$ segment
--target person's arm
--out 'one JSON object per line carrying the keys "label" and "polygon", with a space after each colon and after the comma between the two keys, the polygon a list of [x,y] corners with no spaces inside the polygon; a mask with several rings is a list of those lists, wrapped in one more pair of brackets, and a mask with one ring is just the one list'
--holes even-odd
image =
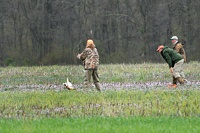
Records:
{"label": "person's arm", "polygon": [[161,52],[162,57],[163,57],[168,64],[170,69],[171,67],[172,69],[172,60],[168,52]]}
{"label": "person's arm", "polygon": [[175,51],[179,53],[180,53],[181,47],[182,49],[182,45],[183,44],[179,43],[175,46]]}
{"label": "person's arm", "polygon": [[84,49],[82,53],[77,55],[77,58],[82,60],[86,60],[85,59],[87,55],[87,49]]}
{"label": "person's arm", "polygon": [[186,54],[184,48],[182,48],[181,50],[181,54],[183,57],[185,63],[186,61]]}

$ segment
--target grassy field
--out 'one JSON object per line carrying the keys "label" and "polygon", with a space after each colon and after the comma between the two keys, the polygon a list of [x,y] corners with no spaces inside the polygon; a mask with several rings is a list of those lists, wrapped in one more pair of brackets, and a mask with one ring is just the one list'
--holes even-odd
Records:
{"label": "grassy field", "polygon": [[3,133],[111,133],[162,133],[198,133],[200,130],[200,125],[199,127],[200,120],[199,118],[195,118],[165,117],[87,117],[85,118],[57,118],[29,120],[16,120],[11,119],[5,120],[0,120],[0,132]]}
{"label": "grassy field", "polygon": [[[196,133],[200,132],[200,71],[200,62],[191,62],[186,64],[185,71],[186,78],[190,81],[186,85],[173,89],[166,88],[172,79],[167,64],[154,64],[150,63],[136,64],[120,64],[100,65],[99,72],[102,89],[101,93],[97,92],[92,84],[87,88],[82,88],[83,77],[84,71],[82,66],[45,66],[23,67],[10,67],[0,68],[0,133],[35,133],[46,132],[50,133],[83,132],[141,132],[161,132],[172,133],[176,132],[187,133]],[[75,91],[69,91],[64,88],[62,83],[66,82],[66,77],[73,83],[77,90]]]}

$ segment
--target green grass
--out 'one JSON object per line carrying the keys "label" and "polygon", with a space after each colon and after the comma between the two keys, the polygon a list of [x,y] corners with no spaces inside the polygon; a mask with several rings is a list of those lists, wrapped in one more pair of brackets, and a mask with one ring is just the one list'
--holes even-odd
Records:
{"label": "green grass", "polygon": [[10,92],[0,93],[0,112],[1,110],[0,117],[5,118],[30,119],[40,118],[71,117],[79,117],[102,116],[115,117],[120,116],[124,117],[131,116],[165,116],[172,117],[170,116],[189,117],[198,117],[200,114],[200,90],[176,90],[166,91],[160,90],[148,91],[142,91],[136,90],[134,91],[107,91],[99,94],[98,92],[90,92],[90,93],[71,91],[58,91],[60,92],[53,91],[39,92],[41,91],[31,92]]}
{"label": "green grass", "polygon": [[[83,81],[83,75],[84,73],[83,66],[58,66],[54,65],[56,66],[44,66],[22,67],[10,67],[0,68],[0,85],[12,85],[35,84],[61,84],[66,81],[67,77],[76,84],[81,84]],[[165,81],[171,82],[171,77],[168,66],[167,64],[158,64],[148,63],[144,63],[142,64],[118,64],[100,65],[99,68],[100,81],[103,82],[110,83],[117,82],[122,83],[145,82],[152,81],[167,82]],[[199,80],[200,74],[200,63],[196,62],[193,62],[186,64],[184,72],[185,72],[187,79],[192,80]]]}
{"label": "green grass", "polygon": [[[144,83],[151,83],[153,84],[158,82],[165,83],[170,83],[172,79],[167,64],[153,64],[149,63],[137,64],[120,64],[100,65],[99,70],[100,82],[105,84],[102,93],[91,91],[84,90],[79,88],[78,91],[70,91],[63,89],[62,83],[65,82],[67,77],[75,84],[79,87],[82,85],[84,71],[82,66],[45,66],[23,67],[10,67],[0,68],[0,133],[35,133],[46,132],[50,133],[82,132],[134,132],[138,133],[149,132],[155,133],[157,132],[172,133],[176,132],[187,133],[193,133],[200,132],[199,122],[200,124],[200,92],[199,88],[200,70],[200,62],[191,62],[186,64],[185,73],[188,80],[193,81],[192,85],[181,86],[176,89],[168,89],[165,84],[161,86],[153,85],[153,87]],[[130,87],[120,86],[122,84],[134,84]],[[145,85],[140,87],[140,84]],[[90,89],[95,89],[91,87]]]}
{"label": "green grass", "polygon": [[41,132],[50,133],[106,133],[110,132],[115,133],[122,133],[120,132],[127,133],[164,133],[198,133],[200,130],[200,125],[199,127],[200,119],[198,118],[193,118],[167,117],[87,117],[83,118],[67,118],[41,119],[31,120],[1,119],[0,122],[0,132],[5,133],[43,133]]}

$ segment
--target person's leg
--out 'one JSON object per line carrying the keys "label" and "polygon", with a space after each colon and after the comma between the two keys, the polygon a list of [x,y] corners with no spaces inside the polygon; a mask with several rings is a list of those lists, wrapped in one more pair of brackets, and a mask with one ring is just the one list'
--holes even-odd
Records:
{"label": "person's leg", "polygon": [[101,91],[100,87],[101,89],[99,82],[99,78],[97,70],[93,70],[92,77],[93,77],[93,81],[97,90],[100,91]]}
{"label": "person's leg", "polygon": [[183,85],[184,83],[184,79],[182,77],[178,77],[177,79],[180,84]]}
{"label": "person's leg", "polygon": [[87,87],[91,79],[92,74],[92,70],[85,70],[84,81],[84,86]]}
{"label": "person's leg", "polygon": [[182,76],[181,78],[181,72],[183,72],[183,67],[184,69],[183,65],[184,61],[183,59],[181,60],[174,65],[173,72],[173,77],[175,77],[180,84],[184,84],[184,80]]}
{"label": "person's leg", "polygon": [[[180,75],[186,83],[187,82],[189,81],[187,80],[183,71],[183,70],[180,72]],[[183,63],[183,69],[185,68],[185,63]]]}
{"label": "person's leg", "polygon": [[176,79],[173,75],[173,84],[177,84],[177,77]]}
{"label": "person's leg", "polygon": [[168,85],[169,88],[176,88],[177,86],[177,78],[176,78],[173,76],[172,75],[173,79],[172,84]]}

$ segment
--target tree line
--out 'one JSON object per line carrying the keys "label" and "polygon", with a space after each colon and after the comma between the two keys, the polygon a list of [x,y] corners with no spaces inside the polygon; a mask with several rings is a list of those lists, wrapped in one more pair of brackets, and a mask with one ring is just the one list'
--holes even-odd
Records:
{"label": "tree line", "polygon": [[76,58],[77,53],[80,53],[85,47],[86,40],[90,38],[94,40],[95,44],[99,51],[100,57],[100,63],[128,63],[151,62],[161,62],[162,60],[160,56],[156,51],[158,45],[163,44],[172,47],[170,40],[171,36],[176,35],[180,38],[179,39],[184,45],[187,55],[188,61],[199,60],[200,55],[199,51],[200,47],[199,43],[200,41],[200,0],[0,0],[0,65],[13,65],[17,66],[28,65],[53,65],[78,64],[80,63]]}

